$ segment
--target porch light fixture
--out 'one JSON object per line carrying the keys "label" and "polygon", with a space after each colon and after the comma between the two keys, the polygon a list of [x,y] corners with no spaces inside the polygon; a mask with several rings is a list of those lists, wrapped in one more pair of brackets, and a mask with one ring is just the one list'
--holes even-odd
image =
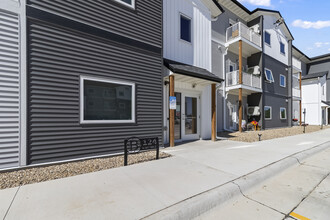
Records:
{"label": "porch light fixture", "polygon": [[192,88],[195,88],[196,87],[196,83],[193,83],[192,86]]}

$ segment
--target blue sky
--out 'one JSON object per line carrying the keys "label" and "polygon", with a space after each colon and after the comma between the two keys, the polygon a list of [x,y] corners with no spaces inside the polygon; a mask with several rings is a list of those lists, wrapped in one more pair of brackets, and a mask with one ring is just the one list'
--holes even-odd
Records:
{"label": "blue sky", "polygon": [[263,8],[280,11],[295,39],[293,44],[308,56],[312,57],[330,53],[330,0],[238,0],[251,11],[257,8]]}

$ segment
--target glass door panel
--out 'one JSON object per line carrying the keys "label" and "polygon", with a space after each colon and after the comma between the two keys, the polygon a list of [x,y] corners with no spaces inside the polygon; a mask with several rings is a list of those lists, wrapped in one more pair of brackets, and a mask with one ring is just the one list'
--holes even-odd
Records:
{"label": "glass door panel", "polygon": [[197,98],[193,97],[185,97],[185,133],[186,135],[193,134],[197,134]]}

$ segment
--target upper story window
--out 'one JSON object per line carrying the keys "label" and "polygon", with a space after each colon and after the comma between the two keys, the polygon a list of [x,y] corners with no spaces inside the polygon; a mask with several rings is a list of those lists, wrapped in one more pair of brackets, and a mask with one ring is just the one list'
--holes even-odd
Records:
{"label": "upper story window", "polygon": [[98,124],[121,123],[135,123],[135,84],[133,83],[122,82],[111,80],[107,80],[103,79],[86,77],[82,76],[80,79],[80,123],[85,124]]}
{"label": "upper story window", "polygon": [[135,0],[114,0],[121,3],[124,5],[128,6],[132,8],[135,8]]}
{"label": "upper story window", "polygon": [[188,42],[191,42],[191,19],[186,16],[185,16],[181,14],[180,17],[180,39]]}
{"label": "upper story window", "polygon": [[285,44],[281,42],[280,43],[280,50],[281,54],[285,55]]}
{"label": "upper story window", "polygon": [[280,75],[280,86],[282,87],[286,87],[286,76],[282,75]]}
{"label": "upper story window", "polygon": [[271,70],[267,69],[265,69],[265,76],[267,81],[271,83],[275,81],[274,80],[273,75]]}
{"label": "upper story window", "polygon": [[271,46],[271,34],[269,32],[265,31],[265,43],[270,46]]}

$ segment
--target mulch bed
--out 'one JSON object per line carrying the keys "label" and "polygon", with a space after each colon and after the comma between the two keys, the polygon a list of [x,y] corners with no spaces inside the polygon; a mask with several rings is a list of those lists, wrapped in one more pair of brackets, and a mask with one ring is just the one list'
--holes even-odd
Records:
{"label": "mulch bed", "polygon": [[[112,157],[103,158],[95,159],[91,159],[82,161],[65,163],[56,165],[52,165],[39,167],[29,168],[13,171],[4,172],[0,172],[0,189],[3,189],[41,182],[63,178],[88,173],[110,169],[123,166],[124,162],[123,156],[116,156]],[[148,161],[155,160],[155,151],[150,151],[137,154],[129,155],[128,158],[128,164],[130,165],[144,162]],[[171,156],[170,155],[160,151],[160,160]]]}

